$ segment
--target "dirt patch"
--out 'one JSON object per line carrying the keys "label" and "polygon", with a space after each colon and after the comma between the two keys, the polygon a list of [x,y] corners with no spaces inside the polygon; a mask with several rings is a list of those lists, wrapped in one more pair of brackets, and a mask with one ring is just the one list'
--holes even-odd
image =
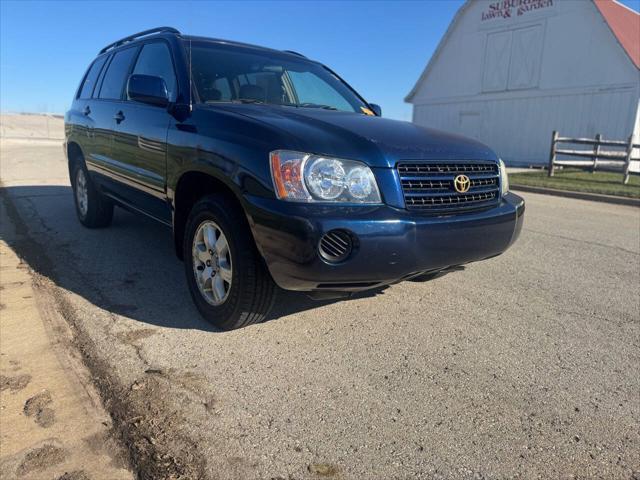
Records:
{"label": "dirt patch", "polygon": [[52,402],[52,398],[50,392],[46,390],[28,399],[25,404],[23,411],[26,416],[34,418],[37,424],[44,428],[48,428],[55,423],[55,414],[53,410],[47,406]]}
{"label": "dirt patch", "polygon": [[339,468],[334,465],[323,463],[316,464],[310,464],[308,467],[308,471],[313,474],[323,477],[332,477],[336,476],[339,472]]}
{"label": "dirt patch", "polygon": [[126,332],[120,332],[116,335],[118,339],[125,343],[130,344],[142,339],[147,338],[155,334],[157,330],[148,328],[144,328],[142,329],[138,329]]}
{"label": "dirt patch", "polygon": [[55,413],[53,409],[49,408],[45,408],[38,412],[35,420],[38,425],[44,428],[48,428],[55,423]]}
{"label": "dirt patch", "polygon": [[209,392],[209,387],[205,376],[201,374],[192,372],[173,369],[170,369],[167,376],[169,380],[198,395],[211,396],[211,392]]}
{"label": "dirt patch", "polygon": [[118,420],[127,422],[123,425],[127,430],[131,447],[135,455],[141,478],[146,479],[169,478],[204,478],[203,471],[204,461],[195,455],[194,447],[188,439],[180,435],[178,427],[184,420],[178,412],[171,408],[161,399],[171,387],[168,381],[154,374],[134,381],[136,388],[131,388],[121,394],[127,405],[127,410],[117,411],[118,415],[126,415]]}
{"label": "dirt patch", "polygon": [[28,384],[31,380],[31,376],[27,374],[21,374],[23,375],[9,376],[0,375],[0,392],[8,389],[12,391],[16,391],[24,389]]}
{"label": "dirt patch", "polygon": [[[94,353],[96,349],[91,338],[82,328],[74,310],[60,291],[48,279],[38,276],[37,282],[43,290],[52,292],[59,310],[74,331],[74,344],[83,356],[84,362],[92,373],[95,383],[99,390],[105,406],[110,413],[118,436],[127,447],[130,461],[141,480],[174,479],[204,479],[204,459],[198,455],[196,446],[187,436],[180,433],[180,426],[184,420],[176,410],[169,405],[167,398],[180,395],[179,391],[174,393],[171,383],[161,375],[147,375],[134,381],[132,385],[123,385],[117,380],[108,364]],[[148,337],[157,332],[153,329],[139,329],[128,332],[123,332],[117,335],[121,341],[131,342]]]}
{"label": "dirt patch", "polygon": [[109,439],[108,435],[102,432],[98,432],[85,438],[84,437],[84,441],[92,452],[98,454],[102,451],[102,449],[105,444]]}
{"label": "dirt patch", "polygon": [[50,392],[47,390],[45,390],[40,393],[28,399],[25,403],[24,412],[27,416],[31,416],[35,415],[44,408],[44,407],[52,402],[52,398]]}
{"label": "dirt patch", "polygon": [[[204,472],[205,459],[198,454],[197,444],[181,431],[184,420],[174,406],[185,393],[160,375],[145,375],[136,382],[141,388],[132,390],[130,385],[123,385],[114,374],[111,366],[96,353],[97,349],[89,334],[84,330],[74,308],[54,282],[57,277],[56,270],[50,259],[42,253],[43,247],[30,236],[24,221],[4,190],[0,188],[0,196],[4,201],[7,213],[21,242],[20,255],[28,259],[32,270],[33,286],[36,294],[50,295],[57,309],[70,326],[74,334],[72,344],[80,352],[102,398],[105,409],[110,413],[118,437],[127,448],[129,462],[141,480],[178,479],[206,479]],[[118,339],[131,344],[156,333],[156,329],[139,329],[118,334]],[[35,462],[25,460],[23,471]],[[37,459],[48,453],[44,451]],[[118,448],[112,454],[118,455]]]}
{"label": "dirt patch", "polygon": [[50,444],[48,444],[27,453],[20,465],[18,467],[16,473],[19,476],[23,476],[34,471],[38,471],[63,462],[66,456],[65,450]]}
{"label": "dirt patch", "polygon": [[56,479],[58,480],[90,480],[90,477],[84,471],[80,470],[80,471],[67,472],[61,476]]}
{"label": "dirt patch", "polygon": [[[111,454],[111,464],[115,467],[121,469],[128,469],[129,467],[125,458],[119,454],[121,447],[114,436],[117,432],[111,430],[107,431],[100,431],[88,436],[84,437],[83,440],[86,445],[94,454],[98,455],[106,451]],[[113,454],[114,451],[117,454]]]}

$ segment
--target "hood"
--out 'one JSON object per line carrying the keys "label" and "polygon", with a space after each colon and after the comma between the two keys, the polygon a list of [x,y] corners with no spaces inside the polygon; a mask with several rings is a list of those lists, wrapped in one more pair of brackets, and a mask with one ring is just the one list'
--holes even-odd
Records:
{"label": "hood", "polygon": [[274,145],[274,149],[281,148],[363,161],[373,167],[394,167],[397,162],[403,160],[487,160],[498,161],[495,153],[486,146],[476,141],[461,136],[424,128],[411,123],[353,113],[311,108],[301,108],[271,105],[237,104],[219,104],[211,108],[221,109],[245,116],[276,129],[282,133],[287,145]]}

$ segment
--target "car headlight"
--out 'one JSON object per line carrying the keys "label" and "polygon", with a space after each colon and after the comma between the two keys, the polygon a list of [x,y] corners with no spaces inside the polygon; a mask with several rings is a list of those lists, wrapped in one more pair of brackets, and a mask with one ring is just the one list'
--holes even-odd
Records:
{"label": "car headlight", "polygon": [[381,203],[380,193],[373,173],[369,167],[361,162],[299,152],[283,150],[277,150],[270,153],[270,162],[272,177],[277,197],[283,200],[299,202],[330,202],[372,204]]}
{"label": "car headlight", "polygon": [[504,163],[502,159],[499,160],[500,170],[501,191],[501,195],[505,195],[509,190],[509,183],[508,176],[505,163]]}

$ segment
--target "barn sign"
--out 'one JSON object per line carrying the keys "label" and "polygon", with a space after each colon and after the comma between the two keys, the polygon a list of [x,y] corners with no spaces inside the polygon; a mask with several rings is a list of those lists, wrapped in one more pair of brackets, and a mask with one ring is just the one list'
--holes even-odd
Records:
{"label": "barn sign", "polygon": [[532,11],[543,9],[553,6],[553,0],[501,0],[490,3],[487,9],[481,13],[481,20],[484,21],[499,18],[510,18],[514,16],[520,16]]}

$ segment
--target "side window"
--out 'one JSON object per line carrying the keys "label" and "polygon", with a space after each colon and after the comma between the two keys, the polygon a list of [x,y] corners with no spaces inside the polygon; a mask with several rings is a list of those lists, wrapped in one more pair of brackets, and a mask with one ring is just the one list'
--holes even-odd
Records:
{"label": "side window", "polygon": [[88,72],[86,76],[78,97],[82,99],[87,99],[91,98],[98,76],[108,56],[102,56],[94,61]]}
{"label": "side window", "polygon": [[213,79],[204,75],[199,75],[195,80],[201,101],[205,103],[210,102],[230,101],[233,97],[229,81],[226,77],[222,77]]}
{"label": "side window", "polygon": [[166,84],[170,100],[175,102],[176,92],[176,78],[170,52],[168,46],[163,42],[155,42],[144,45],[136,63],[133,73],[138,74],[150,75],[163,78]]}
{"label": "side window", "polygon": [[136,48],[129,48],[116,53],[108,68],[103,80],[99,96],[102,99],[121,99],[125,81],[128,75],[131,64],[137,50]]}
{"label": "side window", "polygon": [[287,103],[290,101],[284,90],[280,74],[272,71],[260,72],[242,74],[237,79],[239,85],[238,98],[244,98],[255,99],[275,104]]}
{"label": "side window", "polygon": [[321,79],[311,72],[306,72],[288,71],[288,75],[297,96],[300,104],[308,103],[312,104],[331,105],[339,110],[353,112],[354,108],[344,97],[325,81]]}
{"label": "side window", "polygon": [[214,88],[221,92],[221,99],[224,101],[228,101],[232,99],[232,94],[228,79],[224,77],[223,78],[219,78],[215,80],[214,84]]}
{"label": "side window", "polygon": [[104,78],[109,65],[111,60],[113,57],[113,55],[108,55],[108,58],[106,59],[105,64],[100,73],[96,82],[96,84],[92,97],[94,98],[98,98],[103,81]]}

